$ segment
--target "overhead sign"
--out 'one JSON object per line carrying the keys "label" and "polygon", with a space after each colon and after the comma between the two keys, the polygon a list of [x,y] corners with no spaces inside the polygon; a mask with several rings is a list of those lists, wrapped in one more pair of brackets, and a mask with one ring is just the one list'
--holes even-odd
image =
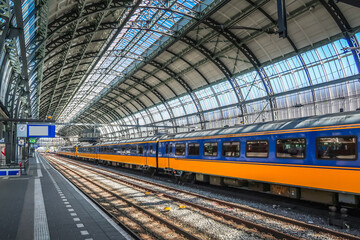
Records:
{"label": "overhead sign", "polygon": [[25,145],[25,140],[23,139],[19,139],[18,144],[18,145],[23,146]]}
{"label": "overhead sign", "polygon": [[37,142],[37,138],[29,138],[29,143],[34,144]]}
{"label": "overhead sign", "polygon": [[29,125],[31,124],[27,125],[27,137],[55,137],[55,126],[53,125]]}
{"label": "overhead sign", "polygon": [[17,127],[17,137],[27,137],[27,125],[25,124],[18,124]]}

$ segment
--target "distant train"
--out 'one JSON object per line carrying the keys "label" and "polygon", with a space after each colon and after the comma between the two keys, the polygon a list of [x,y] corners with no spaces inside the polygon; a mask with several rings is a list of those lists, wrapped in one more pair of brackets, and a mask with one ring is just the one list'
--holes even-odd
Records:
{"label": "distant train", "polygon": [[209,130],[129,140],[111,143],[77,147],[62,147],[57,154],[120,166],[142,169],[154,169],[179,176],[194,176],[197,181],[209,182],[210,184],[231,186],[266,192],[284,196],[329,204],[335,204],[359,206],[360,190],[360,166],[358,145],[360,133],[360,113],[342,113],[342,114],[303,118],[291,120],[245,125],[235,127]]}

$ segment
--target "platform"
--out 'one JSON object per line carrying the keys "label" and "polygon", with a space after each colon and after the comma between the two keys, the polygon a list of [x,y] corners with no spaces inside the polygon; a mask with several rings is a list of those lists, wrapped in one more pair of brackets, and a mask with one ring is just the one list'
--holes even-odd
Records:
{"label": "platform", "polygon": [[34,158],[30,159],[30,166],[28,175],[0,177],[0,239],[65,239],[69,240],[74,239],[133,239],[115,223],[93,203],[53,168],[39,155]]}

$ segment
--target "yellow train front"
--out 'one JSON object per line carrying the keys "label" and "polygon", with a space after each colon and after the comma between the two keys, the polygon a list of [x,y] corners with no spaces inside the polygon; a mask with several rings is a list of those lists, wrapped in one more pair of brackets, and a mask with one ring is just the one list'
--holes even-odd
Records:
{"label": "yellow train front", "polygon": [[360,165],[358,150],[358,143],[360,131],[360,114],[355,113],[323,117],[312,117],[288,121],[247,125],[241,127],[227,128],[162,136],[157,138],[136,139],[92,146],[79,147],[77,157],[120,166],[142,169],[152,169],[181,176],[185,174],[195,176],[197,181],[201,181],[216,185],[224,185],[247,188],[253,190],[267,192],[284,196],[329,204],[335,204],[339,203],[355,206],[359,206],[360,185],[358,184],[360,177]]}

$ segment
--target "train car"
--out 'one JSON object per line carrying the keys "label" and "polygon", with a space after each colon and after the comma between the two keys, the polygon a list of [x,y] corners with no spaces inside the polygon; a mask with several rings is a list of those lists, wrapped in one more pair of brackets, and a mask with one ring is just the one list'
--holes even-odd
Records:
{"label": "train car", "polygon": [[91,159],[93,160],[98,159],[98,155],[97,154],[98,152],[96,146],[92,145],[88,145],[86,146],[79,146],[77,147],[76,156],[78,158],[86,159],[90,160]]}
{"label": "train car", "polygon": [[358,183],[360,179],[360,166],[358,145],[360,132],[360,113],[342,113],[335,115],[303,118],[299,119],[246,125],[228,128],[216,129],[162,136],[159,138],[137,139],[108,144],[97,145],[91,158],[100,161],[107,161],[138,166],[174,174],[178,176],[187,175],[194,175],[197,181],[202,181],[217,185],[225,185],[237,187],[246,187],[253,190],[262,191],[289,197],[331,204],[342,203],[353,205],[359,205],[360,186]]}
{"label": "train car", "polygon": [[73,146],[69,147],[69,146],[65,147],[60,147],[56,153],[59,155],[68,157],[72,157],[73,158],[77,157],[77,147]]}
{"label": "train car", "polygon": [[156,167],[156,144],[157,146],[156,138],[152,137],[147,138],[128,140],[116,142],[103,144],[97,146],[98,152],[98,160],[118,165],[127,166],[133,165],[137,168],[140,168],[140,165],[143,168]]}

